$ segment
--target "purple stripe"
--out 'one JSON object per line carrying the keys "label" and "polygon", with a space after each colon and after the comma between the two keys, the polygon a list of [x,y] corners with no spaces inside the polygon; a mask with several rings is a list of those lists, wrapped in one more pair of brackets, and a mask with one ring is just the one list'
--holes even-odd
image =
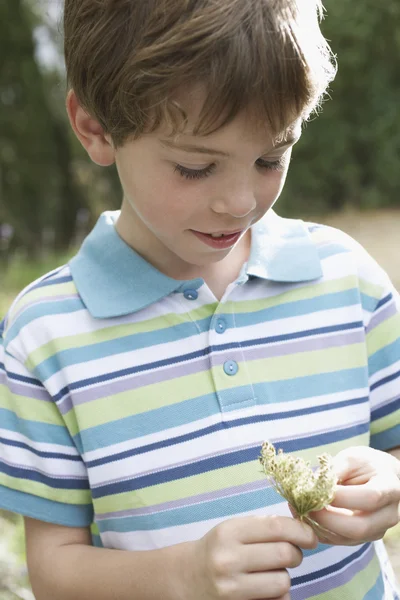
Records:
{"label": "purple stripe", "polygon": [[100,398],[138,389],[146,386],[206,371],[210,368],[209,358],[202,357],[191,362],[187,362],[164,369],[160,369],[120,380],[100,386],[96,386],[86,389],[82,389],[73,393],[73,402],[70,393],[57,405],[63,415],[74,407]]}
{"label": "purple stripe", "polygon": [[263,480],[235,486],[212,492],[208,492],[187,498],[167,502],[153,506],[143,507],[101,514],[96,514],[96,520],[103,520],[114,517],[121,517],[141,516],[151,514],[156,514],[165,511],[211,501],[223,498],[231,497],[271,487],[267,480]]}
{"label": "purple stripe", "polygon": [[337,335],[320,336],[292,342],[262,346],[243,349],[239,347],[212,354],[212,364],[210,364],[210,357],[202,357],[191,362],[186,362],[167,368],[161,368],[155,371],[137,374],[131,377],[91,388],[73,392],[73,402],[69,393],[58,405],[61,412],[65,414],[75,406],[99,399],[103,397],[115,395],[127,391],[131,391],[148,385],[152,385],[182,377],[206,371],[212,366],[221,366],[227,359],[242,362],[246,360],[256,360],[288,355],[295,353],[319,350],[362,342],[364,338],[364,331],[353,331]]}
{"label": "purple stripe", "polygon": [[[159,468],[137,473],[114,479],[107,479],[91,485],[92,489],[102,488],[105,485],[116,484],[147,476],[152,475],[156,472],[168,471],[171,469],[182,467],[192,464],[192,463],[228,455],[234,453],[251,449],[261,446],[264,440],[261,440],[252,442],[252,443],[218,451],[199,457],[194,461],[193,459],[165,465]],[[314,436],[328,433],[337,430],[338,426],[336,424],[334,427],[321,429],[317,430],[313,428],[312,435]],[[298,439],[301,435],[305,435],[301,432],[297,432],[296,434],[285,436],[285,442],[295,439]],[[352,428],[365,423],[365,419],[357,422],[353,420],[351,426]],[[271,441],[278,445],[284,440],[274,440],[273,437]],[[158,505],[157,513],[162,509]],[[310,430],[307,430],[306,434],[310,434]],[[307,419],[308,415],[303,416]],[[345,429],[343,426],[341,429]]]}
{"label": "purple stripe", "polygon": [[291,596],[292,600],[306,600],[314,596],[332,591],[334,589],[344,585],[351,581],[357,573],[364,569],[373,559],[376,555],[372,544],[360,559],[353,561],[343,570],[330,576],[323,577],[319,580],[313,583],[302,585],[304,586],[294,586],[291,591]]}
{"label": "purple stripe", "polygon": [[[27,398],[49,402],[53,402],[51,398],[45,389],[41,387],[30,386],[19,383],[10,380],[6,383],[12,393]],[[2,382],[3,377],[0,377],[0,385]]]}
{"label": "purple stripe", "polygon": [[365,339],[363,331],[356,331],[333,336],[333,335],[323,337],[317,336],[314,338],[276,345],[272,345],[250,348],[243,348],[233,349],[226,352],[213,355],[213,366],[223,364],[227,359],[240,361],[243,360],[243,354],[245,360],[255,360],[285,356],[297,353],[311,352],[316,350],[320,351],[328,348],[344,346],[362,342]]}
{"label": "purple stripe", "polygon": [[397,314],[396,306],[394,302],[389,303],[384,309],[378,312],[373,314],[368,325],[366,329],[367,334],[383,322],[388,319]]}

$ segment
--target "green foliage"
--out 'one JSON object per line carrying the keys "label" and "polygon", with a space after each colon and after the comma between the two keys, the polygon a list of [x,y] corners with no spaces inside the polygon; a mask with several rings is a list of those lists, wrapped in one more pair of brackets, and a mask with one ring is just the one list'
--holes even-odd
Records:
{"label": "green foliage", "polygon": [[359,208],[376,208],[384,206],[399,206],[398,193],[400,182],[400,172],[398,165],[400,142],[400,130],[398,118],[398,99],[400,95],[400,84],[398,58],[400,54],[400,3],[396,0],[378,3],[373,0],[365,0],[361,3],[350,0],[326,0],[327,17],[323,24],[323,30],[338,58],[339,71],[330,91],[331,99],[324,102],[322,114],[305,127],[303,137],[293,154],[293,159],[285,190],[278,206],[287,214],[298,214],[322,212],[339,209],[349,205]]}

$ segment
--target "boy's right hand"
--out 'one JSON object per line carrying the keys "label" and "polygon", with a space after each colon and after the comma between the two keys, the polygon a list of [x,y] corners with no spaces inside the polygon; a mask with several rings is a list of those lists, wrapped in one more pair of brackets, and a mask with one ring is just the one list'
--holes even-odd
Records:
{"label": "boy's right hand", "polygon": [[318,540],[312,529],[307,525],[288,517],[267,516],[237,518],[225,521],[214,528],[198,541],[192,543],[188,558],[190,565],[186,573],[188,586],[185,597],[194,600],[261,600],[266,599],[289,600],[291,583],[287,569],[299,566],[304,558],[300,548],[311,549],[317,546]]}

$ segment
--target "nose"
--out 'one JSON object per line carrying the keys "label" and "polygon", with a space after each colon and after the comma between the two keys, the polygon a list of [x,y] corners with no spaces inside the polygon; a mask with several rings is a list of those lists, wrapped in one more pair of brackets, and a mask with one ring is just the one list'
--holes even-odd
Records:
{"label": "nose", "polygon": [[252,190],[240,188],[236,189],[230,189],[225,191],[214,198],[211,207],[213,211],[218,214],[226,214],[237,219],[242,219],[254,211],[257,205],[255,197]]}

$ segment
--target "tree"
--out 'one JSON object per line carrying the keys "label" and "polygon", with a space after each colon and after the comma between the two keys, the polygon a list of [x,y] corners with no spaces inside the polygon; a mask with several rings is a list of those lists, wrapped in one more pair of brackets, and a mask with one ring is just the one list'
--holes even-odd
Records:
{"label": "tree", "polygon": [[0,195],[1,201],[0,222],[11,224],[15,232],[14,247],[24,247],[32,259],[40,254],[47,231],[56,241],[59,248],[67,247],[73,235],[77,211],[86,203],[72,173],[72,160],[66,124],[52,109],[50,99],[51,94],[50,77],[45,78],[36,61],[32,29],[36,23],[29,6],[20,0],[4,0],[0,5],[0,117]]}
{"label": "tree", "polygon": [[334,210],[349,206],[364,208],[394,205],[399,206],[398,191],[400,184],[400,172],[398,165],[400,142],[400,130],[398,118],[398,99],[400,95],[399,61],[400,49],[400,3],[396,0],[388,0],[384,3],[377,3],[373,0],[365,0],[361,3],[350,0],[326,0],[327,17],[323,24],[323,30],[338,57],[339,72],[331,87],[331,98],[324,105],[322,114],[307,126],[302,140],[294,151],[293,161],[282,201],[283,212],[299,214],[304,212]]}

